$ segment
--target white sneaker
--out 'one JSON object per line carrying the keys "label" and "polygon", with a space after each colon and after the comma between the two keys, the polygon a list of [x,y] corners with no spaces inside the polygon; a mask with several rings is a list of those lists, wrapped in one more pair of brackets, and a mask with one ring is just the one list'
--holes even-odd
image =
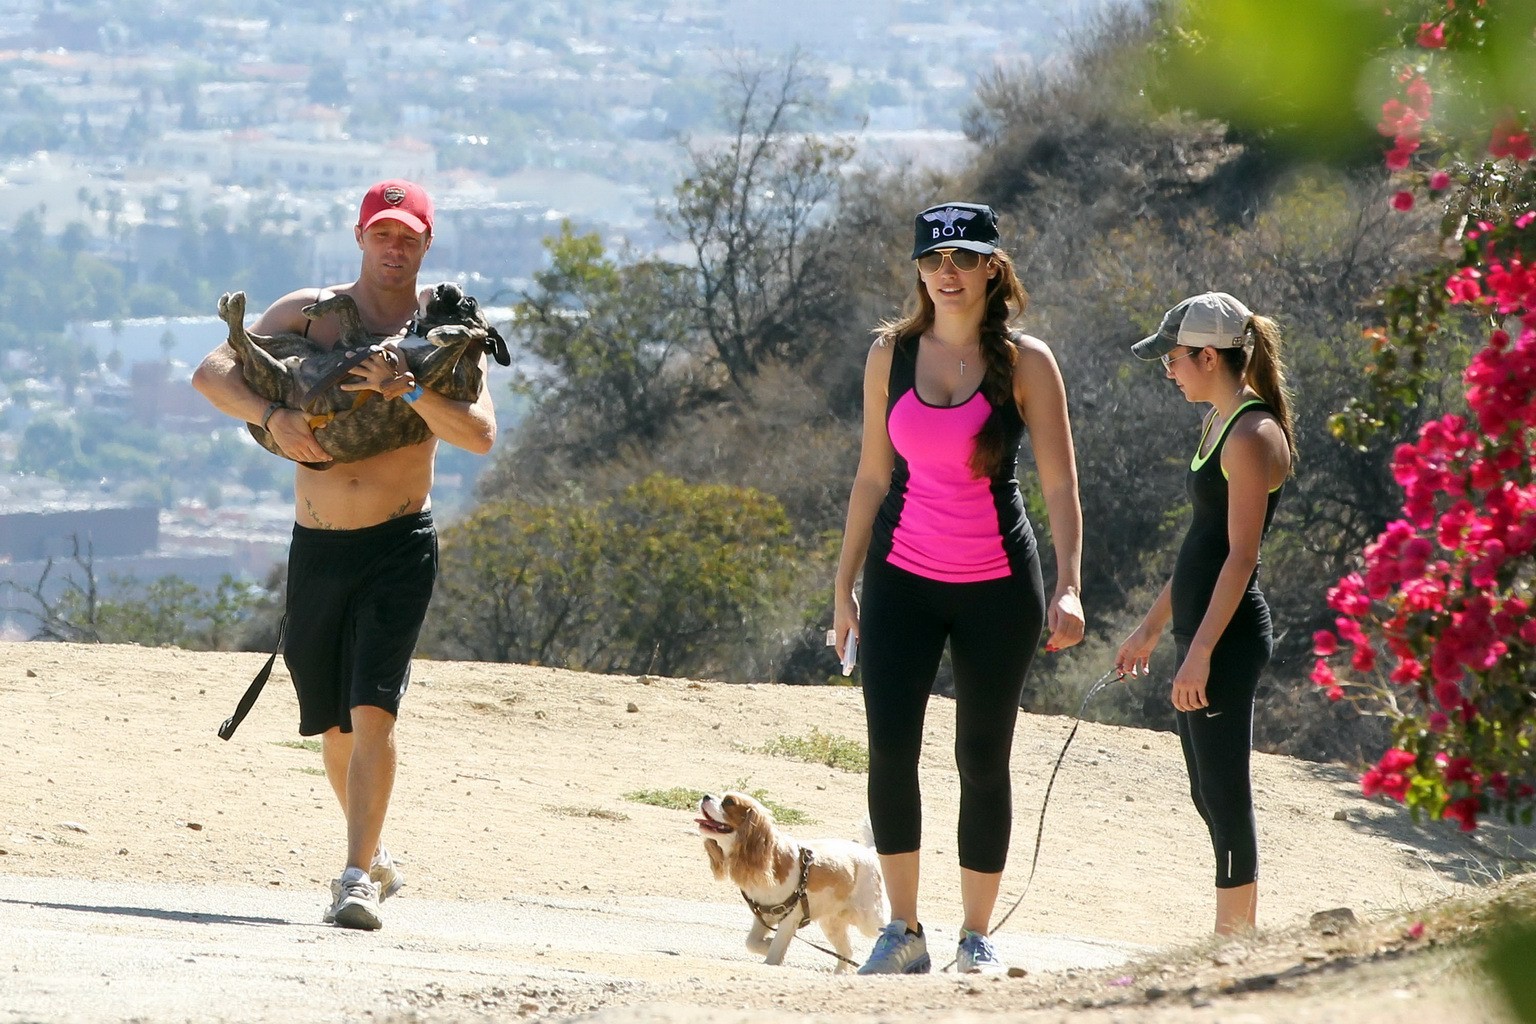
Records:
{"label": "white sneaker", "polygon": [[957,972],[964,974],[1006,974],[1007,968],[998,955],[995,947],[988,936],[961,927],[957,952]]}
{"label": "white sneaker", "polygon": [[340,878],[333,881],[331,887],[333,902],[324,916],[325,923],[333,923],[341,927],[368,930],[380,929],[383,923],[378,908],[378,888],[361,869],[348,867]]}
{"label": "white sneaker", "polygon": [[378,888],[378,899],[380,903],[396,894],[404,884],[403,875],[387,849],[381,845],[372,860],[369,872],[369,878]]}

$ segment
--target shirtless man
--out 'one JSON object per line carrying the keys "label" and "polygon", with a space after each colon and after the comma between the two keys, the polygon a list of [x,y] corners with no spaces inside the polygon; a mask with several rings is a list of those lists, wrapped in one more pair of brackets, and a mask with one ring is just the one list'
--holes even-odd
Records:
{"label": "shirtless man", "polygon": [[[396,770],[395,721],[409,678],[410,662],[435,581],[438,545],[429,506],[438,439],[478,454],[489,452],[497,431],[488,387],[472,402],[455,401],[422,386],[380,354],[358,365],[345,389],[378,391],[384,400],[408,401],[434,433],[428,441],[322,471],[296,466],[294,535],[289,554],[284,658],[298,694],[301,736],[321,735],[326,775],[344,811],[347,827],[346,868],[333,884],[324,920],[347,928],[380,929],[379,902],[399,889],[401,876],[380,841]],[[250,328],[255,333],[303,332],[324,347],[339,341],[339,325],[333,317],[311,322],[300,311],[324,292],[350,294],[369,333],[384,336],[400,332],[418,312],[417,274],[432,241],[433,201],[418,184],[391,179],[372,186],[363,197],[355,236],[362,255],[360,273],[353,283],[295,291],[277,300]],[[301,411],[268,402],[245,385],[237,357],[225,342],[207,356],[194,373],[192,384],[220,410],[240,420],[265,425],[287,456],[298,462],[329,461]]]}

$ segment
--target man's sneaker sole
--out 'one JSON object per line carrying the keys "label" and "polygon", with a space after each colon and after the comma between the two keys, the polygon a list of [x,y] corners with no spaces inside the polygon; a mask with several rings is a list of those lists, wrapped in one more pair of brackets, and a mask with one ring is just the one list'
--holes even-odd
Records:
{"label": "man's sneaker sole", "polygon": [[377,910],[362,901],[345,901],[334,915],[334,924],[340,927],[361,930],[377,930],[382,927],[383,921]]}

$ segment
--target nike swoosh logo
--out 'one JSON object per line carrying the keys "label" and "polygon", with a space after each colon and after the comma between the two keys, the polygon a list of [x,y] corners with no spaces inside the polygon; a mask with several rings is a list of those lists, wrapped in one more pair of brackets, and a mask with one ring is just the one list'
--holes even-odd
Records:
{"label": "nike swoosh logo", "polygon": [[1220,711],[1214,711],[1216,712],[1207,711],[1205,717],[1212,718],[1220,716],[1224,712]]}

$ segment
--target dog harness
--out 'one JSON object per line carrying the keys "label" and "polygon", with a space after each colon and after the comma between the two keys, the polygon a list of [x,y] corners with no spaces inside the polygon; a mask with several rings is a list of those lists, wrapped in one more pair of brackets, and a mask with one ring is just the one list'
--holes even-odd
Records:
{"label": "dog harness", "polygon": [[772,906],[764,906],[751,899],[743,889],[741,894],[756,918],[767,928],[774,929],[785,919],[798,903],[802,912],[802,917],[797,927],[802,928],[811,922],[811,917],[808,902],[807,885],[809,872],[813,859],[811,851],[803,845],[800,850],[801,869],[797,888],[786,900]]}

